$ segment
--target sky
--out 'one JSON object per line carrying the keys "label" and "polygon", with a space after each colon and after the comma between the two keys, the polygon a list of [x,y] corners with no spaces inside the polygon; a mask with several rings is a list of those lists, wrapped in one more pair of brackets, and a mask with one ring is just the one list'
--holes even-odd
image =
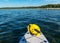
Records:
{"label": "sky", "polygon": [[49,4],[60,4],[60,0],[0,0],[0,7],[16,7],[29,6],[39,6]]}

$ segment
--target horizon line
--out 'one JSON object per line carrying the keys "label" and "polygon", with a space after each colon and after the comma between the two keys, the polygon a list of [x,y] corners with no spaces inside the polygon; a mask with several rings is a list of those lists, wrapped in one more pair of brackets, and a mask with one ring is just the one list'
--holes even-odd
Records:
{"label": "horizon line", "polygon": [[[47,5],[51,5],[49,4],[42,4],[44,5],[39,5],[35,6],[37,5],[33,5],[27,6],[29,5],[25,6],[6,6],[0,7],[1,8],[12,7],[37,7]],[[52,5],[53,5],[53,4],[52,3]]]}

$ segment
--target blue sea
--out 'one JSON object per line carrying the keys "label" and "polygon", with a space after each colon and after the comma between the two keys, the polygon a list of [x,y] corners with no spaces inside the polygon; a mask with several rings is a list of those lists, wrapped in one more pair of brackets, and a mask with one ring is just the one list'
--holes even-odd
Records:
{"label": "blue sea", "polygon": [[55,8],[55,10],[51,9],[50,10],[44,9],[9,9],[11,10],[6,9],[2,10],[4,9],[0,10],[0,43],[18,43],[19,41],[22,37],[27,31],[27,26],[31,23],[32,23],[36,24],[40,26],[42,32],[48,40],[50,43],[60,43],[60,10],[56,10]]}

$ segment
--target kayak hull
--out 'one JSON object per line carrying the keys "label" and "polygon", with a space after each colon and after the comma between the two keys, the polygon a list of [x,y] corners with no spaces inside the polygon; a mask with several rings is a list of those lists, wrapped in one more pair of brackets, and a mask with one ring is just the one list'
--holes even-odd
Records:
{"label": "kayak hull", "polygon": [[34,36],[27,32],[20,40],[19,43],[49,43],[45,36],[44,37],[43,33],[39,36],[41,37],[38,37]]}

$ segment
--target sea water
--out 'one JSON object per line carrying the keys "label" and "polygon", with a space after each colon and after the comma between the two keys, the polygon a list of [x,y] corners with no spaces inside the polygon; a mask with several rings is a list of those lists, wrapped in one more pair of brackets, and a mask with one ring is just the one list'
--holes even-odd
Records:
{"label": "sea water", "polygon": [[32,23],[36,24],[40,26],[41,30],[50,43],[60,43],[60,10],[55,10],[51,9],[53,10],[49,9],[51,10],[43,9],[9,9],[11,10],[7,9],[3,9],[5,10],[0,10],[0,43],[18,43],[21,38],[27,31],[27,26],[31,23]]}

